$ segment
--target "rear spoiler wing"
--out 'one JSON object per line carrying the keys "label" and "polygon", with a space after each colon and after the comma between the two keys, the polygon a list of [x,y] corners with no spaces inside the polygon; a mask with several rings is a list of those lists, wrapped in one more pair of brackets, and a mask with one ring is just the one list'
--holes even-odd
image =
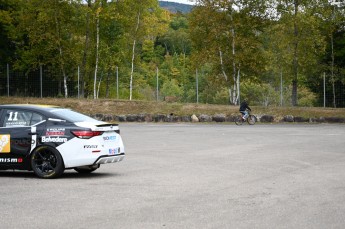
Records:
{"label": "rear spoiler wing", "polygon": [[119,127],[118,124],[112,123],[104,123],[106,124],[102,124],[96,125],[95,131],[103,131],[105,132],[110,131],[114,131],[118,133],[120,133]]}

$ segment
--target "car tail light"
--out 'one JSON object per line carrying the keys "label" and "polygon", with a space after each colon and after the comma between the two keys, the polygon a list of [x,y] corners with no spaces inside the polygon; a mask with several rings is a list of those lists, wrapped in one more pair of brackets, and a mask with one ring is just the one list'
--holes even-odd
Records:
{"label": "car tail light", "polygon": [[79,138],[84,139],[89,139],[93,137],[102,135],[103,133],[102,131],[98,131],[84,130],[78,130],[76,131],[71,131],[73,135],[74,135]]}

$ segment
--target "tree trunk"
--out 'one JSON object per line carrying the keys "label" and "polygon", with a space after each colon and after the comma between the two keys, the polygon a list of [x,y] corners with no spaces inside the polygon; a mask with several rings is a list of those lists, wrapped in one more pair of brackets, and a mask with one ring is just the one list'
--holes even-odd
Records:
{"label": "tree trunk", "polygon": [[232,66],[233,74],[232,72],[233,78],[233,87],[232,94],[230,94],[230,100],[232,104],[236,105],[237,103],[238,96],[239,78],[238,80],[239,74],[237,77],[236,60],[236,48],[235,33],[235,29],[233,23],[233,18],[231,14],[230,13],[231,25],[231,29],[232,39],[231,43],[232,49]]}
{"label": "tree trunk", "polygon": [[334,45],[333,32],[331,35],[331,60],[332,58],[331,67],[331,80],[332,84],[333,100],[333,105],[335,109],[336,107],[336,102],[335,87],[334,70],[335,55],[334,54]]}
{"label": "tree trunk", "polygon": [[[85,44],[83,53],[83,57],[81,66],[80,70],[80,77],[81,93],[81,97],[85,98],[85,79],[86,71],[87,55],[89,48],[89,44],[90,30],[89,25],[90,17],[90,13],[88,12],[86,16],[86,23],[85,40]],[[89,0],[87,1],[88,9],[91,9],[91,0]]]}
{"label": "tree trunk", "polygon": [[96,60],[95,64],[94,81],[94,99],[97,99],[96,87],[97,77],[98,67],[99,51],[99,14],[97,11],[96,28]]}
{"label": "tree trunk", "polygon": [[108,69],[106,83],[106,98],[110,97],[109,96],[109,80],[110,76],[111,72],[110,74],[110,69]]}
{"label": "tree trunk", "polygon": [[136,35],[139,28],[140,18],[140,13],[141,15],[140,10],[137,15],[137,22],[135,31],[134,35],[134,39],[133,43],[132,52],[131,69],[130,80],[130,95],[129,100],[132,100],[133,81],[134,65],[135,55],[136,39]]}
{"label": "tree trunk", "polygon": [[295,15],[294,22],[294,39],[295,37],[294,46],[293,66],[293,71],[292,90],[292,106],[296,106],[299,104],[297,103],[298,99],[297,91],[298,85],[298,36],[299,34],[297,22],[297,17],[299,4],[299,0],[294,0],[294,11]]}
{"label": "tree trunk", "polygon": [[133,79],[134,67],[135,51],[136,40],[133,41],[132,52],[131,68],[130,79],[130,95],[129,100],[132,100],[132,96],[133,84]]}
{"label": "tree trunk", "polygon": [[223,62],[223,54],[220,48],[219,49],[220,62],[222,73],[226,81],[228,81],[228,77],[225,71],[224,65]]}
{"label": "tree trunk", "polygon": [[99,98],[99,94],[101,82],[102,82],[103,75],[101,72],[101,76],[100,79],[98,83],[97,96],[97,98]]}
{"label": "tree trunk", "polygon": [[59,57],[59,66],[60,64],[61,71],[63,75],[64,91],[64,97],[67,98],[68,96],[67,82],[67,78],[64,66],[63,54],[61,42],[60,27],[60,25],[56,15],[56,12],[55,14],[55,20],[57,36],[58,43]]}
{"label": "tree trunk", "polygon": [[238,92],[236,97],[234,105],[235,104],[239,104],[240,98],[240,66],[238,69],[236,83],[237,88],[237,92]]}

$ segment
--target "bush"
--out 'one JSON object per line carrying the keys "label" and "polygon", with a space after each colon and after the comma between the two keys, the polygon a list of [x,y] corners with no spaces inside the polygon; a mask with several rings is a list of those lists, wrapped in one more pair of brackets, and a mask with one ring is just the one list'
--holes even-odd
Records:
{"label": "bush", "polygon": [[308,107],[313,107],[317,102],[317,96],[307,88],[305,87],[302,87],[298,88],[298,104],[299,106]]}
{"label": "bush", "polygon": [[181,87],[180,87],[175,79],[171,79],[173,80],[169,80],[163,83],[163,85],[161,89],[161,94],[163,97],[170,96],[174,96],[179,98],[183,95],[183,91]]}
{"label": "bush", "polygon": [[229,93],[227,88],[223,87],[222,86],[221,90],[218,90],[215,95],[213,101],[214,104],[228,104],[229,102]]}
{"label": "bush", "polygon": [[249,103],[252,105],[266,106],[273,105],[279,105],[280,101],[280,92],[275,90],[271,85],[265,83],[263,84],[259,84],[251,82],[243,82],[241,85],[241,98],[251,102]]}

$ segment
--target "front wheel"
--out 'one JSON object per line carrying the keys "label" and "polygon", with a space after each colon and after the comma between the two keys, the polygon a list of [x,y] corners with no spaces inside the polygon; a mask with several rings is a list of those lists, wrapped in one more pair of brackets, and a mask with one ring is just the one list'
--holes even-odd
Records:
{"label": "front wheel", "polygon": [[247,120],[248,124],[253,125],[256,123],[256,117],[253,115],[249,115],[248,119]]}
{"label": "front wheel", "polygon": [[64,165],[63,160],[59,152],[55,149],[51,147],[47,146],[41,146],[34,150],[31,156],[31,165],[32,169],[37,176],[41,178],[55,178],[61,175],[64,171]]}
{"label": "front wheel", "polygon": [[235,124],[238,125],[242,125],[243,123],[243,119],[241,115],[240,115],[236,117],[235,120]]}

